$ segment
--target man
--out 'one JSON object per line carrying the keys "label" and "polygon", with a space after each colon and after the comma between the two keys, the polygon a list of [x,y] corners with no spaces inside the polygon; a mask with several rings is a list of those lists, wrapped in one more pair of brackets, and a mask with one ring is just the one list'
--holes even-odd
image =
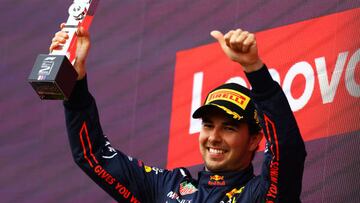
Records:
{"label": "man", "polygon": [[[216,88],[209,93],[203,106],[194,112],[193,117],[202,119],[202,127],[199,138],[200,151],[204,161],[204,170],[199,172],[198,180],[193,179],[187,169],[181,168],[166,170],[144,165],[141,161],[125,155],[111,146],[109,141],[103,134],[99,121],[98,113],[94,98],[90,94],[87,87],[85,63],[90,44],[88,32],[81,28],[77,32],[78,40],[76,62],[74,66],[79,75],[77,83],[69,101],[64,102],[67,128],[73,156],[76,163],[101,187],[116,200],[120,202],[178,202],[182,203],[211,202],[222,203],[231,202],[274,202],[293,203],[300,202],[301,185],[304,163],[306,154],[304,144],[295,120],[287,101],[279,85],[273,81],[266,67],[259,57],[254,34],[239,29],[230,31],[224,35],[217,30],[210,33],[217,40],[228,57],[241,65],[252,87],[252,91],[236,84],[224,84]],[[253,175],[252,159],[261,139],[264,133],[267,141],[263,166],[261,174],[257,176]],[[57,49],[69,38],[65,32],[59,31],[52,40],[50,50]]]}

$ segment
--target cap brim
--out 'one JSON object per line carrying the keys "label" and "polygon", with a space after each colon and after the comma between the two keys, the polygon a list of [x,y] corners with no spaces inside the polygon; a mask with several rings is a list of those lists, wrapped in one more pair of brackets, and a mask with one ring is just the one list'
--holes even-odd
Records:
{"label": "cap brim", "polygon": [[194,119],[203,118],[203,116],[204,116],[206,112],[213,111],[214,111],[214,110],[223,112],[227,114],[226,111],[225,111],[217,106],[218,105],[213,105],[210,103],[211,104],[204,105],[200,107],[194,112],[192,116]]}
{"label": "cap brim", "polygon": [[202,118],[203,115],[207,108],[208,110],[209,106],[210,105],[205,105],[200,107],[192,114],[192,118],[196,119],[198,118]]}

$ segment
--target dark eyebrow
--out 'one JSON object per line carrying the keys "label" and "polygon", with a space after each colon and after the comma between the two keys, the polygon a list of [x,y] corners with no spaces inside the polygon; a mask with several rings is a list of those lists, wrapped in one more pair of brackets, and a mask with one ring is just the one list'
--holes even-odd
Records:
{"label": "dark eyebrow", "polygon": [[238,122],[229,120],[230,121],[226,121],[222,123],[222,125],[227,126],[239,127],[239,123]]}
{"label": "dark eyebrow", "polygon": [[[224,126],[229,126],[236,127],[238,128],[240,124],[240,123],[232,119],[229,119],[225,121],[221,124]],[[210,119],[212,118],[205,117],[202,118],[202,123],[212,123],[214,122]]]}

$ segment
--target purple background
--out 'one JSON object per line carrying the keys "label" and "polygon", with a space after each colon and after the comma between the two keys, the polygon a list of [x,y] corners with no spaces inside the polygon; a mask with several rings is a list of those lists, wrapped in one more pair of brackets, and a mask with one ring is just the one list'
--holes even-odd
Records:
{"label": "purple background", "polygon": [[[255,32],[341,11],[359,7],[360,0],[340,0],[314,1],[295,0],[291,1],[235,0],[194,0],[101,0],[91,30],[93,43],[88,62],[88,73],[89,85],[98,102],[103,129],[112,141],[112,145],[132,156],[137,157],[152,165],[165,168],[171,108],[172,94],[176,51],[182,50],[213,42],[208,33],[215,28],[224,31],[239,27]],[[76,167],[72,160],[66,136],[62,104],[58,101],[41,101],[26,81],[37,55],[41,53],[47,53],[49,44],[60,23],[67,20],[67,10],[72,1],[56,0],[47,1],[43,0],[0,0],[0,17],[2,21],[0,31],[0,163],[0,202],[115,202]],[[359,131],[348,134],[330,137],[305,143],[308,153],[305,171],[302,198],[303,202],[360,202],[360,186]],[[259,166],[260,161],[258,157],[255,161],[255,166]]]}

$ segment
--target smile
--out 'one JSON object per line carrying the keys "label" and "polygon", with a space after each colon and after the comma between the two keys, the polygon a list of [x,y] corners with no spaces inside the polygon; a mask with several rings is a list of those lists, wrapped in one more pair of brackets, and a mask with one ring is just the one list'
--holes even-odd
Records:
{"label": "smile", "polygon": [[223,154],[227,151],[219,149],[218,149],[208,147],[208,150],[210,154],[214,154],[218,155]]}

